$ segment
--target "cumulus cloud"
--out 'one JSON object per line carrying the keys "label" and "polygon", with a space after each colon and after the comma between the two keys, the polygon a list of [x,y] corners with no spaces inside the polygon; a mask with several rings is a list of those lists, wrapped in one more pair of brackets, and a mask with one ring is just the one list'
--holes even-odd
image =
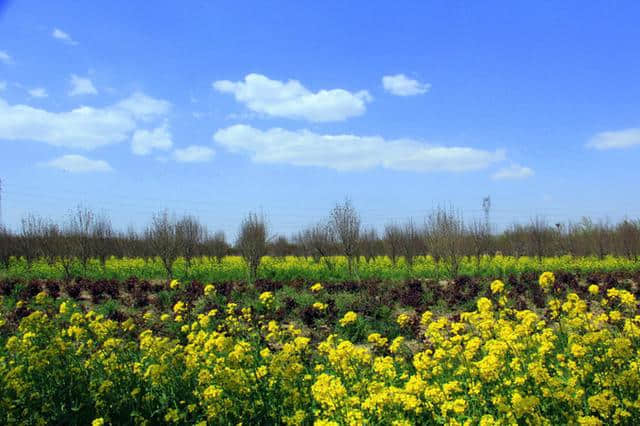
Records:
{"label": "cumulus cloud", "polygon": [[314,122],[342,121],[348,118],[361,115],[366,111],[366,104],[373,100],[367,91],[361,91],[354,93],[341,89],[321,90],[315,93],[306,88],[298,80],[289,80],[285,82],[270,79],[264,75],[256,74],[248,74],[243,81],[234,82],[226,80],[217,81],[213,83],[214,89],[220,92],[233,94],[238,102],[245,104],[252,111],[275,117],[281,117],[295,119],[302,119]]}
{"label": "cumulus cloud", "polygon": [[69,92],[69,96],[88,95],[97,94],[98,92],[92,82],[89,78],[83,78],[72,74],[70,80],[71,88]]}
{"label": "cumulus cloud", "polygon": [[205,146],[192,145],[182,149],[176,149],[173,154],[176,161],[185,163],[206,162],[210,161],[215,154],[215,150]]}
{"label": "cumulus cloud", "polygon": [[34,98],[43,98],[48,97],[48,94],[44,88],[36,88],[28,90],[29,95]]}
{"label": "cumulus cloud", "polygon": [[132,95],[119,102],[116,107],[127,112],[137,119],[144,121],[149,121],[163,115],[167,114],[170,108],[171,104],[167,101],[153,98],[140,92],[137,92]]}
{"label": "cumulus cloud", "polygon": [[67,112],[52,112],[22,104],[10,105],[0,97],[0,139],[11,140],[28,140],[42,142],[57,146],[90,150],[103,146],[122,142],[129,139],[134,131],[143,123],[166,116],[171,106],[169,102],[153,98],[138,92],[113,105],[101,108],[82,106]]}
{"label": "cumulus cloud", "polygon": [[384,89],[391,94],[399,96],[412,96],[426,93],[430,89],[431,85],[427,83],[422,83],[416,80],[409,78],[403,74],[383,76],[382,81]]}
{"label": "cumulus cloud", "polygon": [[69,34],[63,31],[58,28],[54,28],[51,34],[53,38],[60,40],[71,45],[77,45],[78,43],[74,40],[73,40]]}
{"label": "cumulus cloud", "polygon": [[7,64],[9,64],[13,63],[13,61],[10,55],[5,51],[0,51],[0,62]]}
{"label": "cumulus cloud", "polygon": [[101,172],[108,172],[113,170],[107,162],[102,160],[93,160],[80,155],[63,155],[44,164],[48,166],[69,172],[74,173]]}
{"label": "cumulus cloud", "polygon": [[173,146],[172,137],[167,125],[166,121],[163,125],[152,130],[136,130],[133,135],[131,145],[133,153],[137,155],[148,155],[155,149],[167,151]]}
{"label": "cumulus cloud", "polygon": [[629,148],[640,144],[640,128],[630,128],[625,130],[601,132],[592,137],[587,144],[588,147],[600,150],[619,149]]}
{"label": "cumulus cloud", "polygon": [[512,164],[509,166],[501,169],[492,175],[492,178],[496,180],[513,179],[523,179],[532,176],[534,173],[531,168],[522,166],[518,164]]}
{"label": "cumulus cloud", "polygon": [[231,152],[248,154],[253,161],[258,163],[287,164],[299,166],[317,166],[340,170],[361,170],[379,167],[396,170],[427,172],[434,171],[444,171],[459,172],[483,169],[496,162],[504,160],[504,151],[498,150],[493,152],[467,147],[449,147],[432,145],[409,139],[387,140],[377,136],[361,136],[346,134],[332,135],[318,134],[308,130],[290,131],[279,128],[273,128],[265,131],[245,125],[235,125],[217,131],[213,136],[214,141]]}

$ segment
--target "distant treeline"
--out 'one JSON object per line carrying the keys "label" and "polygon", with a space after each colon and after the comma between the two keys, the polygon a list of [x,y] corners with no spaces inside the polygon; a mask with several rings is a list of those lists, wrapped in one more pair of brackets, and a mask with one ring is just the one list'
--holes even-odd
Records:
{"label": "distant treeline", "polygon": [[576,256],[603,256],[611,254],[637,260],[640,253],[640,220],[627,219],[614,224],[607,221],[595,222],[587,218],[572,223],[550,223],[542,217],[534,217],[528,223],[512,225],[502,232],[495,232],[487,209],[483,218],[465,222],[460,212],[452,208],[436,208],[421,221],[408,220],[403,223],[390,223],[380,232],[375,229],[362,226],[359,214],[348,200],[333,207],[327,218],[289,237],[270,234],[265,217],[250,213],[243,221],[236,240],[230,243],[222,232],[211,232],[194,216],[176,217],[165,210],[153,216],[145,230],[140,232],[134,230],[120,231],[113,228],[109,218],[86,208],[79,207],[70,213],[65,223],[56,223],[48,219],[32,215],[23,218],[20,229],[16,231],[0,228],[0,264],[7,265],[11,256],[24,257],[28,262],[41,258],[71,263],[74,259],[85,263],[93,257],[105,261],[109,256],[124,257],[160,257],[169,273],[176,258],[182,257],[188,262],[196,256],[222,257],[231,254],[241,254],[247,261],[251,270],[256,271],[261,257],[265,255],[282,256],[288,255],[311,256],[318,260],[333,255],[345,255],[350,263],[362,257],[368,260],[380,255],[388,255],[394,263],[401,255],[409,265],[416,256],[427,255],[450,263],[454,274],[461,256],[481,257],[499,252],[505,255],[539,257],[569,254]]}

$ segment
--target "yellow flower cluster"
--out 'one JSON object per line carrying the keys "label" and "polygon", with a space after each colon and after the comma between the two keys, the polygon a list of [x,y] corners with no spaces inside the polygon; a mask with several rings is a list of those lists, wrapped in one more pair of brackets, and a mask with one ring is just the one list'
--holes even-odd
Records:
{"label": "yellow flower cluster", "polygon": [[273,293],[269,291],[264,291],[266,292],[261,293],[259,297],[260,302],[265,303],[265,304],[270,302],[273,298]]}
{"label": "yellow flower cluster", "polygon": [[319,311],[325,311],[328,305],[325,303],[320,302],[316,302],[312,304],[312,306],[313,308]]}
{"label": "yellow flower cluster", "polygon": [[[438,315],[428,311],[421,314],[418,334],[406,327],[392,325],[398,334],[367,333],[361,342],[344,338],[350,324],[366,322],[354,311],[347,312],[329,337],[312,341],[310,331],[297,323],[279,322],[235,303],[194,313],[197,303],[177,301],[169,312],[182,317],[181,327],[171,322],[159,330],[158,315],[139,315],[138,320],[115,321],[67,300],[58,306],[49,298],[40,297],[39,305],[11,333],[0,335],[0,424],[76,423],[81,424],[221,424],[350,425],[373,424],[403,425],[422,424],[472,425],[541,424],[634,424],[640,416],[640,317],[635,296],[627,290],[612,288],[605,292],[589,290],[587,300],[572,292],[560,299],[551,294],[546,308],[535,311],[502,306],[483,296],[476,301],[476,309],[456,315]],[[542,274],[539,285],[549,289],[554,277]],[[395,321],[402,326],[410,322],[409,314],[399,314]],[[265,292],[258,297],[263,303],[273,299],[273,293]]]}
{"label": "yellow flower cluster", "polygon": [[212,284],[207,284],[204,288],[204,293],[206,297],[210,297],[214,295],[216,291],[215,286]]}
{"label": "yellow flower cluster", "polygon": [[555,277],[553,273],[548,271],[542,273],[539,278],[539,283],[543,290],[548,291],[555,281]]}
{"label": "yellow flower cluster", "polygon": [[[466,275],[481,275],[485,277],[506,276],[525,272],[565,270],[578,272],[583,275],[595,272],[610,272],[615,271],[640,272],[640,263],[632,258],[617,256],[594,257],[560,256],[538,258],[526,256],[504,256],[499,254],[494,256],[464,256],[459,259],[459,273]],[[259,273],[278,281],[289,281],[300,279],[309,282],[350,279],[348,259],[344,256],[331,256],[318,260],[311,257],[297,256],[274,257],[265,255],[261,260]],[[372,259],[361,258],[358,268],[358,276],[363,279],[380,278],[400,281],[409,278],[448,278],[449,265],[445,259],[435,259],[431,256],[416,256],[410,266],[403,258],[395,262],[387,256],[378,256]],[[247,275],[247,263],[239,256],[226,256],[220,259],[208,257],[198,257],[189,262],[179,257],[173,264],[173,275],[184,282],[171,280],[171,289],[176,290],[191,279],[197,279],[202,282],[225,282],[245,279]],[[73,276],[81,275],[93,279],[115,278],[125,280],[132,276],[151,280],[167,278],[165,266],[160,258],[122,258],[110,257],[104,264],[98,259],[90,259],[85,268],[80,261],[70,266]],[[29,266],[25,259],[12,258],[7,275],[13,277],[48,279],[64,279],[64,267],[60,261],[52,262],[48,259],[33,260]]]}
{"label": "yellow flower cluster", "polygon": [[397,324],[401,326],[402,327],[404,327],[409,323],[410,319],[410,315],[409,315],[405,313],[402,313],[398,315],[396,319]]}
{"label": "yellow flower cluster", "polygon": [[496,294],[502,292],[504,289],[504,283],[500,280],[495,280],[490,284],[490,288],[493,294]]}
{"label": "yellow flower cluster", "polygon": [[358,317],[357,313],[353,312],[354,311],[349,311],[344,315],[342,319],[339,320],[339,324],[344,327],[357,321]]}

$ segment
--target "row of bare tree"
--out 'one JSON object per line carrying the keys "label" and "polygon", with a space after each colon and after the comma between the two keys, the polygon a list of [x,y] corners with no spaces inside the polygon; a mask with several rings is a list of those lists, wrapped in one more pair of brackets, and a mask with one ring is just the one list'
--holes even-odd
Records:
{"label": "row of bare tree", "polygon": [[186,216],[179,218],[164,211],[153,216],[148,227],[141,233],[132,229],[122,232],[114,230],[110,221],[106,216],[96,214],[90,209],[79,207],[68,215],[67,220],[60,224],[38,216],[30,215],[22,219],[20,232],[14,233],[0,227],[0,266],[7,266],[11,256],[17,256],[25,258],[29,266],[35,259],[44,258],[51,262],[60,261],[66,273],[70,274],[72,263],[78,260],[86,267],[88,261],[93,258],[98,259],[104,264],[109,256],[124,257],[151,257],[158,256],[162,261],[169,275],[173,274],[173,264],[178,257],[183,256],[189,266],[195,256],[210,256],[219,259],[230,253],[231,249],[222,232],[210,233],[194,216]]}
{"label": "row of bare tree", "polygon": [[579,256],[615,254],[637,260],[640,255],[640,220],[624,220],[615,224],[605,221],[595,222],[587,218],[577,222],[550,225],[543,217],[535,217],[525,224],[515,224],[501,232],[494,232],[487,213],[484,218],[465,223],[460,212],[452,208],[436,208],[421,222],[389,223],[380,234],[376,229],[362,227],[360,215],[350,201],[346,200],[333,208],[326,219],[299,232],[290,238],[280,235],[271,236],[264,216],[251,213],[243,220],[234,245],[229,244],[222,232],[212,233],[194,216],[177,217],[164,211],[154,215],[143,233],[130,229],[124,232],[114,230],[109,219],[86,208],[78,207],[61,225],[34,215],[24,217],[20,231],[14,232],[0,228],[0,263],[7,266],[10,256],[23,256],[29,263],[38,258],[60,261],[68,273],[75,258],[85,266],[89,259],[96,258],[104,262],[109,256],[143,257],[158,256],[171,276],[174,260],[182,256],[189,266],[195,256],[209,256],[219,259],[228,254],[240,254],[246,259],[251,279],[255,278],[261,257],[268,254],[276,256],[295,255],[311,256],[333,269],[331,255],[347,256],[349,272],[357,274],[358,260],[363,256],[367,261],[379,255],[388,255],[394,263],[402,256],[410,267],[417,256],[430,254],[437,260],[445,260],[453,275],[457,273],[462,256],[474,256],[479,262],[483,255],[491,255],[500,252],[506,255],[540,257],[567,254]]}

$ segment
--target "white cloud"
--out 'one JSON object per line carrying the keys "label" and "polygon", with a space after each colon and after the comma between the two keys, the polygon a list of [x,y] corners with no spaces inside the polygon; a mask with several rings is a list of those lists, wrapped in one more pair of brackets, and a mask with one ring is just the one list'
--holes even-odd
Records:
{"label": "white cloud", "polygon": [[337,135],[326,135],[314,133],[308,130],[290,131],[278,127],[264,131],[245,125],[235,125],[217,131],[213,136],[214,141],[232,152],[248,154],[255,163],[287,164],[302,166],[317,166],[340,170],[362,170],[377,167],[398,170],[427,172],[434,171],[445,171],[458,172],[483,169],[496,162],[504,160],[504,151],[498,150],[493,152],[465,147],[454,147],[436,146],[409,139],[387,140],[377,136],[361,136],[345,134]]}
{"label": "white cloud", "polygon": [[168,101],[156,99],[139,92],[137,92],[129,97],[121,101],[117,104],[117,108],[121,109],[128,112],[133,116],[143,121],[149,121],[159,116],[167,114],[171,105]]}
{"label": "white cloud", "polygon": [[170,149],[173,145],[172,136],[168,128],[166,121],[163,125],[152,130],[138,130],[134,132],[131,145],[133,153],[137,155],[147,155],[151,153],[153,149],[163,150],[165,151]]}
{"label": "white cloud", "polygon": [[502,168],[492,175],[492,178],[496,180],[511,179],[521,179],[526,178],[531,176],[535,173],[531,168],[522,166],[518,164],[511,164],[510,166]]}
{"label": "white cloud", "polygon": [[270,79],[264,75],[256,74],[248,74],[243,81],[235,82],[224,80],[213,82],[214,89],[220,92],[233,94],[236,100],[246,105],[250,110],[271,116],[307,120],[313,122],[320,122],[341,121],[351,117],[362,115],[366,110],[366,103],[372,101],[371,97],[367,91],[361,91],[353,93],[343,89],[320,90],[314,93],[307,89],[298,80],[289,80],[285,82]]}
{"label": "white cloud", "polygon": [[427,83],[422,83],[416,80],[411,79],[402,74],[393,75],[383,76],[382,81],[384,89],[391,94],[399,96],[412,96],[426,93],[430,89],[431,85]]}
{"label": "white cloud", "polygon": [[72,74],[70,81],[71,85],[71,89],[68,94],[71,96],[84,95],[97,94],[98,92],[92,82],[89,78],[83,78]]}
{"label": "white cloud", "polygon": [[28,90],[28,92],[31,97],[38,98],[44,98],[49,96],[44,88],[35,88],[33,89]]}
{"label": "white cloud", "polygon": [[67,33],[63,31],[58,28],[54,28],[51,35],[55,38],[65,42],[71,45],[77,45],[78,43],[72,39],[70,35]]}
{"label": "white cloud", "polygon": [[52,112],[22,104],[10,105],[4,100],[0,98],[0,139],[11,140],[27,140],[43,142],[51,145],[88,150],[111,144],[118,143],[128,140],[141,123],[166,116],[170,107],[170,102],[153,98],[141,93],[134,94],[113,105],[101,108],[82,106],[67,112]]}
{"label": "white cloud", "polygon": [[0,81],[0,91],[2,91],[6,90],[7,85],[6,81]]}
{"label": "white cloud", "polygon": [[176,161],[181,162],[189,163],[198,162],[207,162],[211,160],[216,151],[206,146],[192,145],[182,149],[176,149],[173,154]]}
{"label": "white cloud", "polygon": [[589,147],[601,150],[629,148],[640,144],[640,128],[630,128],[625,130],[601,132],[591,138],[587,145]]}
{"label": "white cloud", "polygon": [[12,64],[13,62],[13,61],[10,55],[5,51],[0,51],[0,62],[2,62],[6,64]]}
{"label": "white cloud", "polygon": [[102,160],[93,160],[80,155],[65,155],[54,159],[44,164],[50,167],[56,168],[73,173],[100,172],[108,172],[113,170],[107,162]]}

